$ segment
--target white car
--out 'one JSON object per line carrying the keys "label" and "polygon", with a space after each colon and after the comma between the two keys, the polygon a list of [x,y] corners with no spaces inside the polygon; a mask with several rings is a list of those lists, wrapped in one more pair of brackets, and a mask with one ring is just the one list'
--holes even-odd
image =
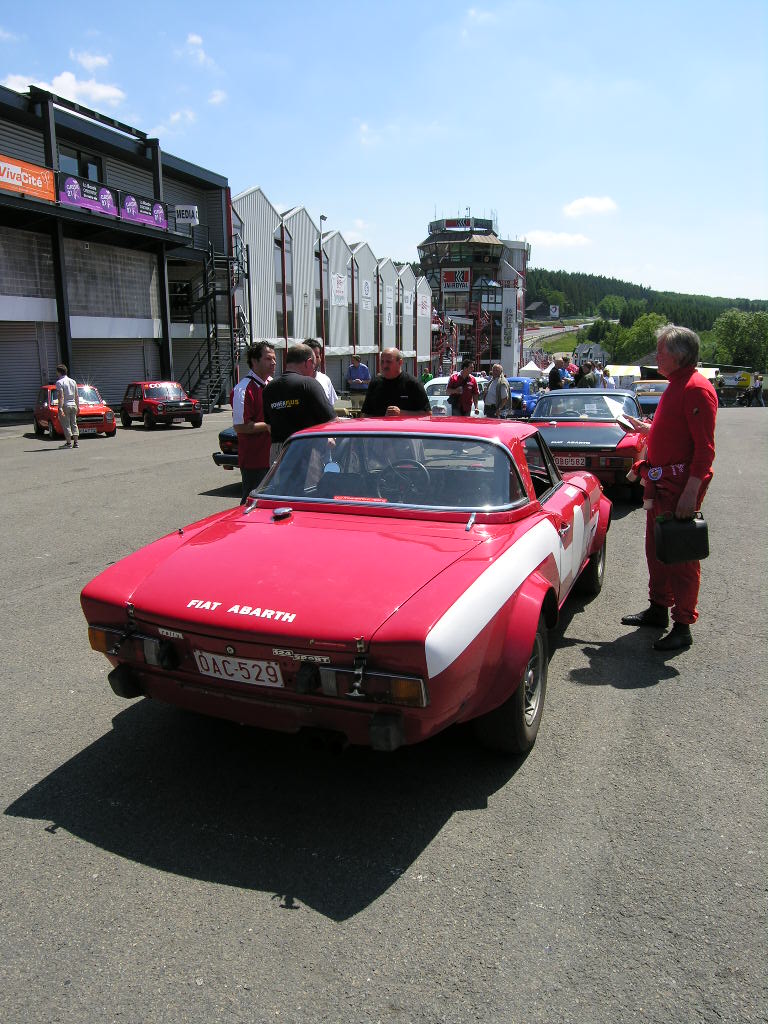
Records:
{"label": "white car", "polygon": [[[432,415],[452,415],[449,396],[446,394],[450,378],[446,376],[434,378],[425,385],[426,393],[430,403]],[[482,416],[484,412],[484,404],[483,397],[488,383],[481,378],[475,377],[479,388],[478,409],[477,415]],[[471,415],[476,415],[473,408]]]}

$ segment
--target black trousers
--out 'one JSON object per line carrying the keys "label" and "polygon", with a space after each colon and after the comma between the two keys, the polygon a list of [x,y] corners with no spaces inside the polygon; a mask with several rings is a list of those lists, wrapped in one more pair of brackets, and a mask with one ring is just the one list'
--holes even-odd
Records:
{"label": "black trousers", "polygon": [[242,482],[242,495],[240,504],[244,505],[251,491],[259,485],[267,473],[269,468],[251,469],[240,467]]}

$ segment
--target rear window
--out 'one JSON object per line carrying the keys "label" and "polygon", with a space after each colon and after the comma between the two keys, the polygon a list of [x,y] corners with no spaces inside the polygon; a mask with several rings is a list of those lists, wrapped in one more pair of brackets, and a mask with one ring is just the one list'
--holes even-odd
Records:
{"label": "rear window", "polygon": [[490,510],[506,507],[525,498],[525,492],[512,457],[506,448],[485,440],[412,435],[356,435],[322,435],[294,439],[289,442],[273,472],[259,487],[259,496],[289,500],[320,500],[335,503],[357,503],[455,510]]}

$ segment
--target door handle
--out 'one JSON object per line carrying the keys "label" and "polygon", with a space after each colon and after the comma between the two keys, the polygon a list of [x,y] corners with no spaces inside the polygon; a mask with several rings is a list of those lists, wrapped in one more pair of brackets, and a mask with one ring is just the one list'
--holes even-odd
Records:
{"label": "door handle", "polygon": [[559,528],[559,535],[562,537],[566,535],[572,528],[570,523],[563,523]]}

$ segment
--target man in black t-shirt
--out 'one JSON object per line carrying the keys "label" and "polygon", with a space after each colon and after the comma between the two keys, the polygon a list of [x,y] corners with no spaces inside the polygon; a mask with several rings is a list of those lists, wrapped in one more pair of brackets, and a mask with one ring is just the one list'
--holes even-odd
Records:
{"label": "man in black t-shirt", "polygon": [[312,349],[302,343],[288,348],[285,359],[285,370],[282,376],[270,382],[263,390],[263,409],[264,421],[270,425],[273,444],[281,444],[297,431],[313,425],[325,423],[335,418],[335,414],[328,402],[322,387],[314,378],[315,360]]}
{"label": "man in black t-shirt", "polygon": [[375,416],[422,415],[431,413],[430,405],[423,384],[415,378],[402,370],[402,354],[397,348],[384,349],[381,356],[380,373],[370,382],[362,409],[362,416]]}

